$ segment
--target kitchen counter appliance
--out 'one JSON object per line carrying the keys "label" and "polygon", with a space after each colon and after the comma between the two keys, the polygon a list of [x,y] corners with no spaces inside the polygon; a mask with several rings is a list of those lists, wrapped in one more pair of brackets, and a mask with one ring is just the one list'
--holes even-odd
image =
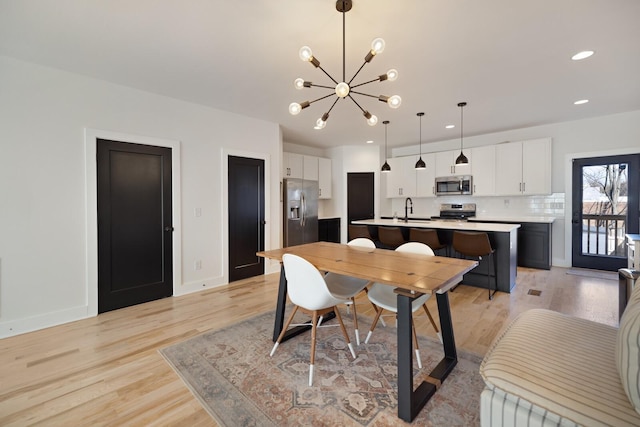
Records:
{"label": "kitchen counter appliance", "polygon": [[467,221],[466,220],[471,217],[475,217],[476,213],[476,203],[466,203],[464,204],[441,204],[439,216],[432,216],[430,219],[435,220]]}
{"label": "kitchen counter appliance", "polygon": [[436,196],[451,195],[472,195],[472,176],[468,175],[440,177],[435,178],[435,184]]}

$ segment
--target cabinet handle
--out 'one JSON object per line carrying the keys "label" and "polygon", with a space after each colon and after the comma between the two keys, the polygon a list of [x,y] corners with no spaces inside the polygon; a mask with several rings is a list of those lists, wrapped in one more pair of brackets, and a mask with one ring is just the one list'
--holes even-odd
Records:
{"label": "cabinet handle", "polygon": [[321,196],[321,188],[319,188],[319,196]]}
{"label": "cabinet handle", "polygon": [[522,183],[519,183],[519,192],[522,192]]}
{"label": "cabinet handle", "polygon": [[432,186],[432,194],[436,195],[435,194],[435,188],[436,187]]}
{"label": "cabinet handle", "polygon": [[474,183],[473,187],[473,191],[475,194],[476,190],[476,186]]}
{"label": "cabinet handle", "polygon": [[524,183],[522,183],[522,191],[525,192],[526,192],[526,182]]}

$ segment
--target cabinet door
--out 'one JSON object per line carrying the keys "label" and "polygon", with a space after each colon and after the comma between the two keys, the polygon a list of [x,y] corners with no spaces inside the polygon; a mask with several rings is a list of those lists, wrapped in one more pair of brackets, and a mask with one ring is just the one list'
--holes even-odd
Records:
{"label": "cabinet door", "polygon": [[303,158],[303,179],[308,180],[314,181],[318,181],[319,177],[318,172],[318,158],[313,156],[309,156],[305,155]]}
{"label": "cabinet door", "polygon": [[522,189],[522,193],[527,195],[544,194],[551,194],[551,138],[535,139],[522,142]]}
{"label": "cabinet door", "polygon": [[495,146],[491,145],[489,146],[475,147],[471,149],[471,154],[473,157],[473,195],[480,196],[491,196],[495,195]]}
{"label": "cabinet door", "polygon": [[522,146],[521,142],[515,142],[511,143],[496,144],[496,162],[495,183],[496,195],[520,195],[522,186]]}
{"label": "cabinet door", "polygon": [[318,171],[319,193],[319,199],[330,199],[332,196],[332,163],[331,159],[322,158],[318,158]]}
{"label": "cabinet door", "polygon": [[283,155],[283,174],[282,174],[284,178],[303,178],[303,155],[285,152]]}
{"label": "cabinet door", "polygon": [[391,168],[391,171],[385,174],[387,178],[387,197],[391,198],[414,197],[416,194],[416,176],[415,163],[417,160],[417,156],[409,156],[386,159]]}
{"label": "cabinet door", "polygon": [[416,197],[435,197],[435,178],[436,174],[435,169],[435,154],[430,153],[428,154],[423,154],[422,157],[426,165],[426,169],[416,171]]}
{"label": "cabinet door", "polygon": [[450,176],[454,175],[453,162],[453,151],[435,152],[435,173],[436,177]]}

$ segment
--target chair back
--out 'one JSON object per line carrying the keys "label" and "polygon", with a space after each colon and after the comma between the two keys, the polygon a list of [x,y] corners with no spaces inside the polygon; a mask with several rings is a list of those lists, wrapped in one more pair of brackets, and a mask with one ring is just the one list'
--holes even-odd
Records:
{"label": "chair back", "polygon": [[284,268],[287,281],[287,292],[291,302],[303,308],[310,310],[318,310],[334,306],[345,301],[336,298],[330,293],[322,276],[318,269],[312,264],[303,258],[293,254],[283,254],[283,260]]}
{"label": "chair back", "polygon": [[475,257],[486,256],[494,252],[488,237],[488,234],[484,232],[470,232],[454,231],[453,235],[452,244],[455,251],[466,256]]}
{"label": "chair back", "polygon": [[362,238],[366,238],[368,239],[371,237],[369,231],[368,226],[366,225],[359,225],[349,224],[348,229],[348,239]]}
{"label": "chair back", "polygon": [[420,254],[428,256],[433,256],[435,255],[432,249],[427,245],[423,243],[417,242],[408,242],[398,247],[395,251],[409,253]]}
{"label": "chair back", "polygon": [[431,248],[435,250],[445,247],[440,241],[436,230],[432,229],[426,229],[410,228],[410,240],[423,243],[427,245]]}
{"label": "chair back", "polygon": [[371,240],[367,238],[356,238],[346,243],[350,246],[362,247],[367,248],[376,248],[375,243]]}
{"label": "chair back", "polygon": [[396,248],[406,242],[399,227],[390,227],[384,226],[382,227],[378,227],[378,238],[381,243],[387,247]]}

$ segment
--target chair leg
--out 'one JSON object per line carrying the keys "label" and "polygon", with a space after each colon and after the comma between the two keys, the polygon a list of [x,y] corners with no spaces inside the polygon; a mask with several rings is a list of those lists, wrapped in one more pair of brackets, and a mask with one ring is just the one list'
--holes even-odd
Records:
{"label": "chair leg", "polygon": [[375,306],[376,311],[376,315],[373,321],[369,331],[365,340],[365,343],[368,343],[373,331],[374,330],[381,315],[383,310],[382,308]]}
{"label": "chair leg", "polygon": [[493,292],[491,291],[490,284],[490,273],[488,276],[488,284],[489,296],[489,300],[493,300],[493,296],[497,291],[497,268],[495,254],[490,252],[489,256],[491,257],[494,273],[495,288],[494,288]]}
{"label": "chair leg", "polygon": [[420,356],[419,346],[417,336],[415,325],[415,324],[412,317],[412,331],[415,349],[415,353],[418,366],[419,369],[422,369],[422,364]]}
{"label": "chair leg", "polygon": [[336,315],[336,317],[338,320],[346,342],[351,353],[354,359],[357,357],[354,350],[352,343],[351,343],[346,329],[342,320],[341,316],[337,307],[333,307],[333,310]]}
{"label": "chair leg", "polygon": [[358,326],[357,313],[355,300],[355,296],[351,298],[353,309],[353,314],[354,328],[356,341],[356,345],[359,346],[360,344],[359,330]]}
{"label": "chair leg", "polygon": [[442,344],[443,340],[442,335],[437,326],[431,314],[426,305],[427,304],[423,304],[423,308],[428,317],[430,321],[430,322],[435,330],[439,339]]}
{"label": "chair leg", "polygon": [[314,309],[312,319],[312,333],[311,342],[310,359],[309,382],[309,386],[311,387],[313,383],[314,369],[315,360],[316,338],[317,327],[318,319],[318,312]]}
{"label": "chair leg", "polygon": [[291,314],[287,320],[283,328],[274,345],[270,354],[270,357],[272,357],[289,327],[299,307],[295,305]]}

